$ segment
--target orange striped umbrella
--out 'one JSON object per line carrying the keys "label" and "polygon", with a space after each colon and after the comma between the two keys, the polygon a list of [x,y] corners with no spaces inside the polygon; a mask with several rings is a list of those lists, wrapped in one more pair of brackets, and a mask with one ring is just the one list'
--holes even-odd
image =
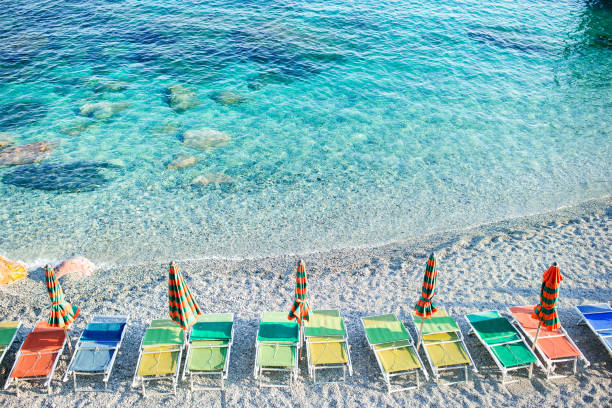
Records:
{"label": "orange striped umbrella", "polygon": [[[421,323],[419,333],[423,332],[422,331],[424,320],[430,318],[437,310],[436,306],[433,303],[433,299],[436,290],[437,276],[437,261],[434,253],[432,252],[427,262],[425,273],[422,285],[421,295],[414,308],[414,311],[416,315],[421,317]],[[417,352],[419,351],[421,341],[417,345]]]}
{"label": "orange striped umbrella", "polygon": [[80,308],[65,300],[64,294],[53,268],[49,265],[45,265],[45,281],[52,304],[50,316],[48,320],[49,326],[67,328],[76,318],[79,314]]}
{"label": "orange striped umbrella", "polygon": [[541,287],[540,300],[539,304],[535,307],[531,317],[539,321],[538,328],[534,340],[533,347],[535,348],[541,325],[549,331],[558,330],[561,326],[556,307],[559,293],[560,284],[563,279],[559,268],[555,261],[544,274]]}
{"label": "orange striped umbrella", "polygon": [[168,294],[169,306],[169,315],[181,328],[186,329],[197,321],[197,319],[202,313],[198,305],[190,291],[184,279],[182,274],[173,261],[169,266]]}

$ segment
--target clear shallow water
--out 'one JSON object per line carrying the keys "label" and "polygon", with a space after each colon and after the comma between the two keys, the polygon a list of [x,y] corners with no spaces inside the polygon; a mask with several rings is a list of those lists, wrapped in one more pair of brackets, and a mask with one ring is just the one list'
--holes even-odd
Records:
{"label": "clear shallow water", "polygon": [[[81,2],[8,0],[0,11],[0,132],[9,134],[16,144],[50,140],[59,145],[42,164],[68,167],[27,168],[0,166],[0,253],[32,262],[82,254],[97,262],[119,263],[218,256],[241,257],[377,244],[551,210],[611,194],[612,186],[612,9],[602,3],[531,1],[464,1],[441,4],[424,1],[326,1],[304,2],[247,1],[179,2],[173,1]],[[232,141],[203,152],[182,145],[184,131],[205,127],[228,133]],[[179,114],[168,106],[165,89],[178,83],[194,91],[202,103]],[[84,173],[99,188],[69,194],[71,169],[90,162],[105,163],[99,174]],[[117,102],[129,107],[104,120],[78,115],[81,106],[102,101]],[[194,177],[221,172],[236,182],[190,186]],[[196,165],[167,171],[166,165],[181,152],[198,158]],[[225,90],[240,95],[243,104],[220,105],[214,97]],[[13,182],[25,172],[35,173],[30,182]],[[50,168],[57,179],[45,180]]]}

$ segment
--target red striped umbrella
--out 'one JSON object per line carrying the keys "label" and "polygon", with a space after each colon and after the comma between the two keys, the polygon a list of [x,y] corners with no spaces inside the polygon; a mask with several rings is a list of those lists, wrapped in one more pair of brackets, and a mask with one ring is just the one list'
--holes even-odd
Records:
{"label": "red striped umbrella", "polygon": [[535,308],[531,317],[539,321],[538,327],[534,341],[533,346],[535,348],[541,325],[549,331],[558,330],[561,326],[556,307],[559,293],[560,284],[563,279],[559,268],[555,261],[544,274],[541,287],[540,302]]}
{"label": "red striped umbrella", "polygon": [[[421,317],[420,333],[422,331],[424,320],[430,318],[437,310],[436,306],[433,303],[433,299],[435,292],[437,277],[437,261],[434,253],[432,252],[427,262],[425,273],[422,285],[421,295],[414,308],[415,314]],[[420,347],[420,341],[417,347],[417,352]]]}
{"label": "red striped umbrella", "polygon": [[288,316],[289,320],[297,319],[298,324],[302,325],[302,321],[309,321],[310,308],[308,302],[308,286],[304,261],[300,260],[298,263],[296,275],[296,284],[294,300],[291,310]]}
{"label": "red striped umbrella", "polygon": [[49,265],[45,265],[45,281],[52,304],[50,316],[48,320],[49,326],[67,328],[76,318],[80,312],[80,308],[65,300],[64,294],[53,268]]}
{"label": "red striped umbrella", "polygon": [[190,291],[179,269],[172,261],[169,266],[168,294],[169,308],[169,315],[181,328],[186,329],[197,321],[197,319],[202,313],[198,305]]}
{"label": "red striped umbrella", "polygon": [[45,265],[45,281],[51,301],[51,312],[48,321],[49,326],[54,327],[60,327],[64,329],[68,340],[69,349],[72,355],[72,349],[71,342],[68,336],[68,327],[76,318],[80,312],[80,308],[65,300],[64,294],[53,268],[49,265]]}

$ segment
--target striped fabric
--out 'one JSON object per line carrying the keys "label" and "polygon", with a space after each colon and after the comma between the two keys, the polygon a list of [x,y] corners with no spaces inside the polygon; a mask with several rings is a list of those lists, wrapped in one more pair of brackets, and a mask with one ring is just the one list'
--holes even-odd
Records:
{"label": "striped fabric", "polygon": [[197,321],[197,319],[202,313],[198,305],[190,291],[181,273],[175,263],[171,262],[169,266],[168,294],[169,308],[169,314],[172,320],[176,322],[181,328],[186,329]]}
{"label": "striped fabric", "polygon": [[556,307],[559,291],[560,284],[563,279],[559,268],[555,262],[544,274],[541,289],[540,302],[534,309],[532,318],[539,320],[542,326],[550,331],[554,330],[558,330],[561,326]]}
{"label": "striped fabric", "polygon": [[436,306],[433,303],[433,298],[435,294],[436,281],[437,277],[437,261],[434,253],[432,253],[428,259],[422,287],[422,292],[420,298],[416,304],[414,310],[416,315],[426,319],[431,317],[437,310]]}
{"label": "striped fabric", "polygon": [[49,265],[45,265],[45,281],[51,301],[51,312],[48,321],[49,326],[56,327],[66,328],[76,319],[81,309],[65,300],[64,294],[53,268]]}
{"label": "striped fabric", "polygon": [[309,321],[310,309],[308,302],[308,295],[307,280],[304,261],[300,260],[298,263],[296,275],[296,280],[295,299],[288,317],[289,320],[297,319],[298,324],[302,324],[302,321]]}

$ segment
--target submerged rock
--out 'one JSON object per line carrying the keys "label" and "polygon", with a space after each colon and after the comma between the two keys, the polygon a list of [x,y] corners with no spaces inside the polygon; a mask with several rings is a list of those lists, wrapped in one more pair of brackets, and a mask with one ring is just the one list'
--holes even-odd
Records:
{"label": "submerged rock", "polygon": [[46,105],[39,102],[29,101],[8,103],[0,105],[0,128],[5,129],[10,129],[35,123],[47,115],[48,109]]}
{"label": "submerged rock", "polygon": [[109,182],[112,181],[114,175],[121,167],[105,162],[94,162],[78,161],[65,164],[57,164],[49,163],[37,165],[29,165],[17,167],[15,170],[5,173],[2,178],[3,183],[20,187],[48,191],[54,191],[68,193],[92,191]]}
{"label": "submerged rock", "polygon": [[61,129],[62,133],[66,134],[70,136],[76,136],[92,127],[98,126],[97,125],[96,121],[86,120],[87,121],[72,124],[72,125],[65,127]]}
{"label": "submerged rock", "polygon": [[210,96],[211,99],[216,102],[223,105],[236,105],[246,103],[249,99],[244,95],[228,90],[224,91],[217,91],[213,92]]}
{"label": "submerged rock", "polygon": [[24,145],[18,146],[3,150],[0,153],[0,165],[20,165],[36,163],[46,159],[49,157],[49,152],[53,150],[57,145],[47,141],[37,142]]}
{"label": "submerged rock", "polygon": [[188,88],[181,85],[174,85],[176,86],[169,87],[166,92],[166,97],[168,105],[177,112],[183,112],[188,109],[199,105],[201,102],[194,91]]}
{"label": "submerged rock", "polygon": [[262,72],[255,75],[250,76],[247,80],[247,85],[249,89],[253,90],[257,90],[262,88],[268,85],[275,84],[288,84],[292,82],[291,78],[286,76],[279,70],[269,70],[271,71]]}
{"label": "submerged rock", "polygon": [[70,274],[71,276],[84,277],[91,276],[93,272],[95,267],[93,263],[87,259],[82,257],[75,257],[65,260],[57,266],[55,268],[57,278]]}
{"label": "submerged rock", "polygon": [[129,88],[130,84],[124,81],[111,81],[93,80],[90,82],[93,87],[94,92],[100,93],[103,92],[116,92],[123,91]]}
{"label": "submerged rock", "polygon": [[222,173],[208,173],[210,174],[205,174],[198,176],[191,181],[189,185],[201,185],[201,186],[213,183],[233,183],[236,181],[231,177]]}
{"label": "submerged rock", "polygon": [[153,127],[151,130],[152,133],[157,134],[165,134],[174,133],[181,129],[181,125],[173,123],[167,122],[165,124]]}
{"label": "submerged rock", "polygon": [[166,169],[178,169],[187,167],[195,164],[199,160],[196,157],[184,154],[180,154],[175,156],[171,162],[167,165]]}
{"label": "submerged rock", "polygon": [[13,144],[12,139],[8,134],[4,133],[0,133],[0,150],[3,150],[9,147]]}
{"label": "submerged rock", "polygon": [[198,150],[205,151],[214,147],[226,145],[231,139],[229,134],[209,128],[202,128],[200,129],[194,129],[185,131],[183,135],[183,144],[188,147]]}
{"label": "submerged rock", "polygon": [[81,106],[79,112],[80,116],[92,117],[96,119],[104,119],[109,118],[115,115],[128,108],[131,105],[126,101],[118,102],[101,101],[101,102],[92,103],[88,103]]}

